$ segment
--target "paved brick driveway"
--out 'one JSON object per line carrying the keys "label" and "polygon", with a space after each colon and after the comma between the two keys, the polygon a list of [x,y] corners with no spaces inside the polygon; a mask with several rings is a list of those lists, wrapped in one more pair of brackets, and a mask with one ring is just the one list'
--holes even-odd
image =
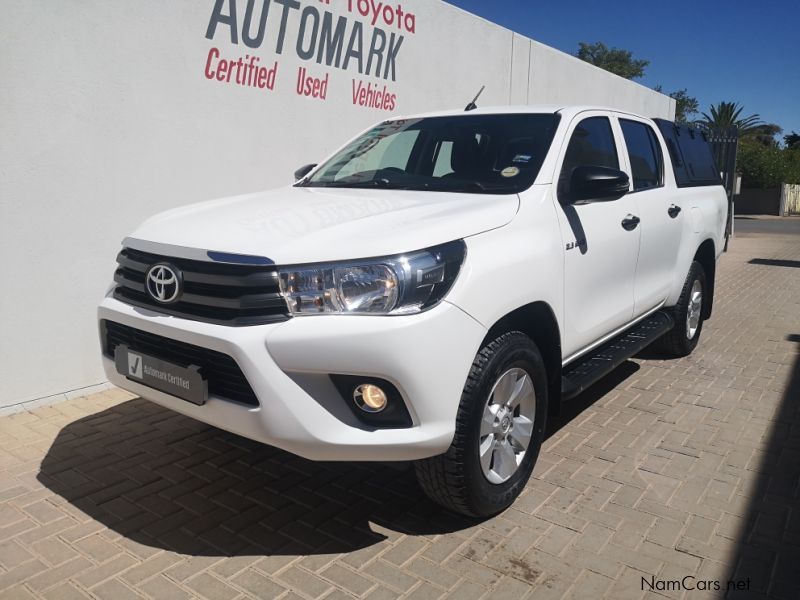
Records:
{"label": "paved brick driveway", "polygon": [[[707,324],[698,352],[683,361],[629,361],[595,390],[575,401],[552,428],[529,488],[510,511],[479,524],[447,514],[424,499],[410,473],[380,465],[317,464],[226,434],[119,392],[109,392],[0,418],[0,598],[101,598],[371,598],[598,598],[721,597],[726,592],[680,591],[667,582],[690,576],[686,584],[735,578],[751,588],[740,597],[800,598],[800,247],[800,237],[743,234],[722,261],[714,319]],[[643,590],[642,578],[661,588],[659,592]]]}

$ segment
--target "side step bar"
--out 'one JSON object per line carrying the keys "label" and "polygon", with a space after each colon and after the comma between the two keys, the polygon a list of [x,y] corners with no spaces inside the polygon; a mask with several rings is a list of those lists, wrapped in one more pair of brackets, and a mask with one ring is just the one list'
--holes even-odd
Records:
{"label": "side step bar", "polygon": [[662,311],[658,311],[609,341],[564,367],[562,373],[562,400],[572,399],[620,365],[626,360],[642,350],[674,327],[673,317]]}

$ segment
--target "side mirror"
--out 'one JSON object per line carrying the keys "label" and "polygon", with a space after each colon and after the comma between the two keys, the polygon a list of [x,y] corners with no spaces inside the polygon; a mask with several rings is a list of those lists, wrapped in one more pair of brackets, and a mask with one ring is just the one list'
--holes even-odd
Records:
{"label": "side mirror", "polygon": [[308,164],[301,167],[294,172],[295,181],[298,181],[302,179],[312,170],[318,165],[316,164]]}
{"label": "side mirror", "polygon": [[575,203],[585,203],[615,200],[625,195],[629,190],[629,178],[627,174],[619,170],[600,166],[580,166],[573,169],[569,186],[568,201]]}

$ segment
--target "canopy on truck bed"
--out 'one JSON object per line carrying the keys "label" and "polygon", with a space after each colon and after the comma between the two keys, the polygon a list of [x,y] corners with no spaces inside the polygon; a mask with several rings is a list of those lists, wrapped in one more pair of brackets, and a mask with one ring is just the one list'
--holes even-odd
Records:
{"label": "canopy on truck bed", "polygon": [[659,128],[666,142],[673,167],[678,187],[684,187],[718,185],[722,183],[706,133],[699,129],[658,118],[653,120]]}

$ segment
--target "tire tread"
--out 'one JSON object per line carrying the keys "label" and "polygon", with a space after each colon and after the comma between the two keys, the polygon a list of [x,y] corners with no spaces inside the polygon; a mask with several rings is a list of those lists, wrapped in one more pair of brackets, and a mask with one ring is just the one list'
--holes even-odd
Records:
{"label": "tire tread", "polygon": [[473,391],[480,385],[482,375],[492,356],[515,337],[520,336],[530,341],[526,335],[518,331],[510,331],[501,335],[481,349],[476,356],[473,362],[463,390],[456,417],[454,440],[446,453],[426,459],[415,461],[414,466],[418,482],[428,496],[437,503],[453,511],[472,517],[485,517],[470,501],[464,479],[466,457],[465,456],[467,425],[470,414],[469,402]]}
{"label": "tire tread", "polygon": [[684,357],[690,354],[696,346],[702,330],[702,320],[693,340],[687,340],[684,329],[688,298],[691,292],[691,288],[698,274],[702,279],[703,293],[705,297],[707,285],[704,269],[698,261],[693,261],[691,265],[676,305],[670,309],[675,325],[670,331],[654,342],[653,347],[657,350],[674,357]]}

